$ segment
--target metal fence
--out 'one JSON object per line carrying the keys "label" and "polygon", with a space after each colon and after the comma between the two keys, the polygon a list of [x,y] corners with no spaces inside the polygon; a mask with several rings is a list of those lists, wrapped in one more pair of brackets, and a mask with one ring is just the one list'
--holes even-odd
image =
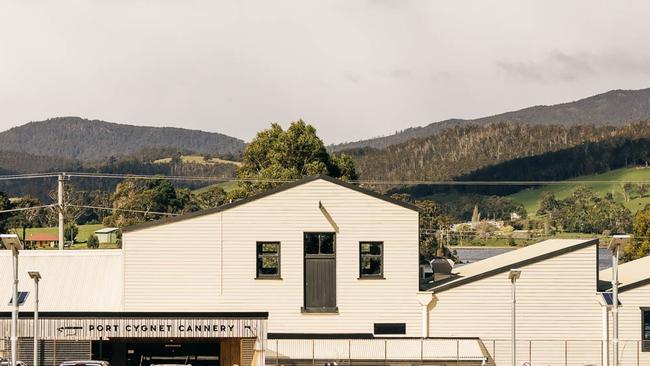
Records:
{"label": "metal fence", "polygon": [[[512,344],[510,339],[480,339],[464,338],[460,339],[288,339],[267,340],[266,365],[293,365],[297,366],[322,365],[333,362],[339,365],[420,365],[459,366],[482,365],[491,366],[512,365]],[[529,366],[603,366],[612,364],[611,346],[606,342],[598,340],[537,340],[518,340],[517,347],[516,365]],[[622,340],[619,344],[619,366],[650,366],[650,344],[644,344],[637,340]]]}

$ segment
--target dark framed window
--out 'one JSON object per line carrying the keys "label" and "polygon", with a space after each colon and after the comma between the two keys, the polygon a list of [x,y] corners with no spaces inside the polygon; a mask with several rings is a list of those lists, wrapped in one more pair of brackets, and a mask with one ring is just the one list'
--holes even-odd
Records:
{"label": "dark framed window", "polygon": [[359,278],[383,278],[384,267],[383,258],[383,242],[375,242],[360,242],[359,274]]}
{"label": "dark framed window", "polygon": [[644,352],[650,352],[650,308],[641,308],[641,350]]}
{"label": "dark framed window", "polygon": [[304,233],[304,248],[306,255],[325,254],[335,254],[335,233]]}
{"label": "dark framed window", "polygon": [[280,268],[281,270],[280,249],[280,242],[257,242],[257,278],[270,278],[279,279],[281,275]]}

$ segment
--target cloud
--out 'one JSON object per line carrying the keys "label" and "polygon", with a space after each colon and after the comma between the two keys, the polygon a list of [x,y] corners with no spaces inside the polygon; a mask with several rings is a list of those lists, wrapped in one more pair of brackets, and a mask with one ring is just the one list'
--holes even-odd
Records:
{"label": "cloud", "polygon": [[581,53],[570,54],[559,51],[553,51],[541,60],[537,61],[524,61],[500,60],[496,61],[496,68],[507,76],[520,81],[546,82],[565,81],[572,81],[599,74],[639,74],[646,75],[650,74],[650,57],[639,55],[630,55],[623,52],[611,52],[603,54]]}

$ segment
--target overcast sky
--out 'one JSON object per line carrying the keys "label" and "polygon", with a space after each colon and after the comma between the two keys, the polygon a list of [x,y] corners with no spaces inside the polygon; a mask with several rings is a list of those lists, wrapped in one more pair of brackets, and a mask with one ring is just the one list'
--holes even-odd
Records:
{"label": "overcast sky", "polygon": [[397,130],[450,118],[474,118],[535,105],[570,101],[612,89],[637,89],[650,87],[650,1],[422,1],[354,0],[332,1],[194,1],[60,0],[56,1],[2,1],[0,8],[0,130],[49,117],[70,115],[130,124],[185,127],[225,133],[248,140],[272,122],[287,123],[300,117],[316,126],[327,144],[389,134]]}

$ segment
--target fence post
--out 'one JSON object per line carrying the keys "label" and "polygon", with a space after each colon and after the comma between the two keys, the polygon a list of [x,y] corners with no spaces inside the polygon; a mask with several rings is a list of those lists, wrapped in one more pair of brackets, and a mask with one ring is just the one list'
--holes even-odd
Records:
{"label": "fence post", "polygon": [[564,342],[565,364],[565,366],[568,366],[568,342],[566,339]]}
{"label": "fence post", "polygon": [[424,339],[421,339],[421,365],[424,365],[424,359],[423,355],[424,351]]}
{"label": "fence post", "polygon": [[348,340],[348,364],[351,365],[352,365],[351,358],[352,360],[351,353],[351,340]]}
{"label": "fence post", "polygon": [[316,340],[312,339],[312,365],[315,366],[315,341]]}
{"label": "fence post", "polygon": [[276,339],[276,366],[279,365],[279,341],[280,340]]}
{"label": "fence post", "polygon": [[387,365],[387,340],[385,340],[384,343],[384,365]]}
{"label": "fence post", "polygon": [[640,366],[640,342],[643,342],[641,341],[637,341],[636,343],[637,345],[636,359],[637,363],[636,361],[637,366]]}
{"label": "fence post", "polygon": [[456,352],[457,350],[457,365],[461,364],[460,363],[459,360],[460,362],[460,356],[459,352],[460,348],[459,343],[460,345],[460,340],[457,339]]}
{"label": "fence post", "polygon": [[494,340],[492,341],[493,345],[493,350],[492,357],[495,361],[496,364],[496,340]]}

